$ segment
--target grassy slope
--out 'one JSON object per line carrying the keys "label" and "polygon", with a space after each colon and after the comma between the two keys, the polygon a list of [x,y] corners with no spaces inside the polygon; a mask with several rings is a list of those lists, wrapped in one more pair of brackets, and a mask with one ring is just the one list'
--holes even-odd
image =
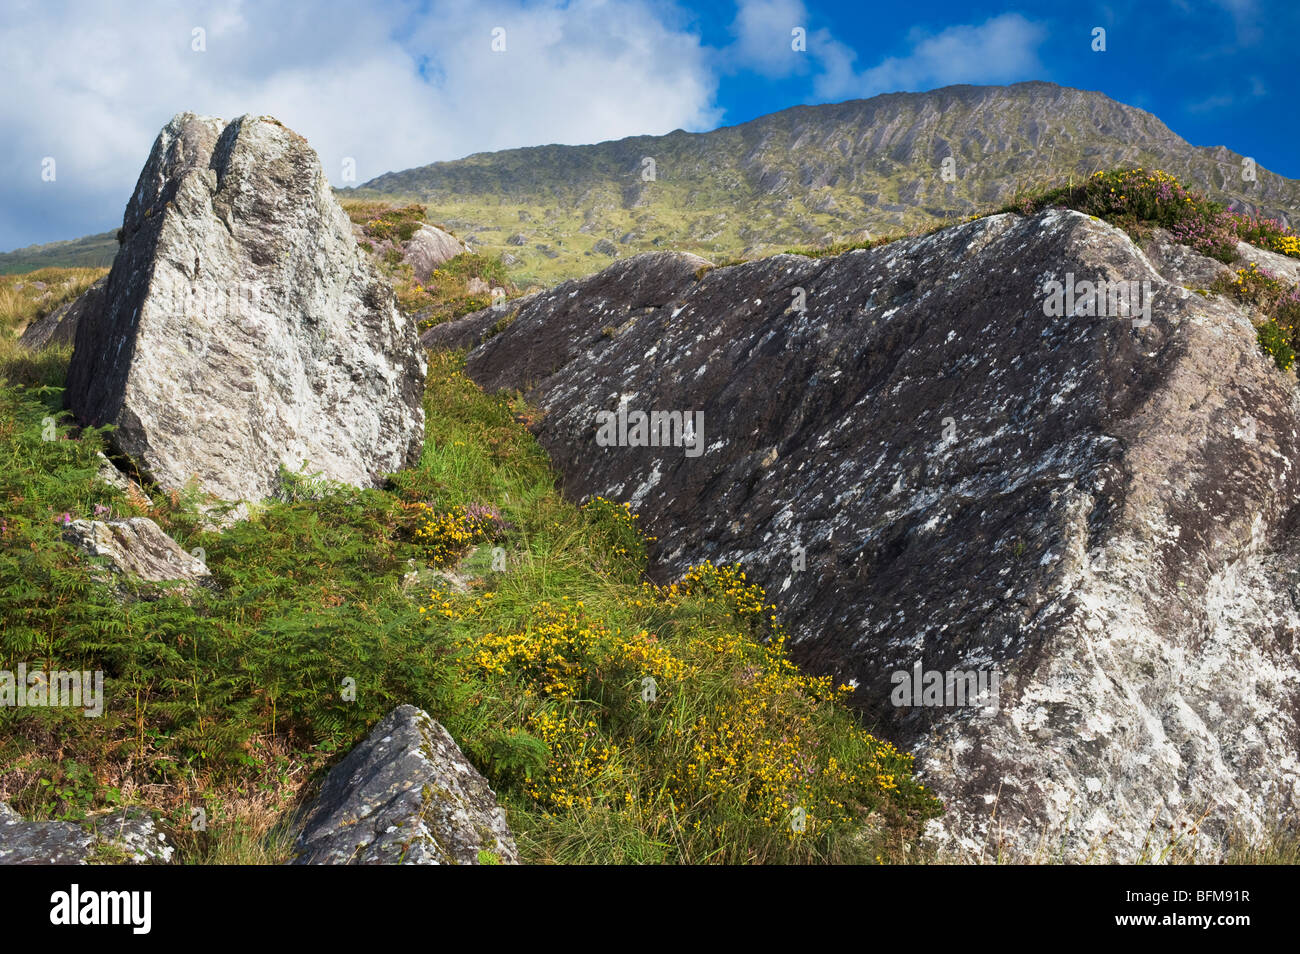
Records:
{"label": "grassy slope", "polygon": [[108,271],[104,268],[62,268],[50,267],[18,275],[0,275],[0,342],[16,338],[33,321],[49,313],[64,303],[77,297]]}
{"label": "grassy slope", "polygon": [[116,232],[107,232],[70,240],[32,246],[0,254],[0,275],[27,273],[44,268],[106,268],[110,266],[118,248]]}
{"label": "grassy slope", "polygon": [[[94,479],[99,433],[41,435],[59,401],[57,390],[10,387],[0,390],[0,456],[11,462],[0,477],[0,668],[105,669],[109,699],[102,719],[58,709],[0,709],[0,796],[31,817],[72,817],[128,801],[159,811],[177,833],[185,860],[277,860],[289,847],[279,821],[319,771],[395,704],[413,701],[443,721],[501,794],[526,857],[534,861],[812,861],[895,858],[936,806],[910,778],[910,759],[862,732],[829,685],[800,677],[785,660],[763,602],[728,572],[705,571],[679,591],[657,591],[642,584],[643,549],[626,511],[600,503],[581,509],[561,499],[547,462],[506,398],[485,396],[459,372],[457,355],[434,357],[428,388],[429,433],[422,461],[387,490],[336,489],[320,498],[273,503],[223,535],[201,531],[187,495],[122,495]],[[150,515],[188,548],[203,548],[218,585],[187,603],[177,597],[120,604],[59,537],[61,515],[89,516],[98,505],[117,515]],[[424,583],[404,590],[402,576],[430,562],[456,562],[468,552],[469,593],[457,595],[426,571]],[[26,382],[58,381],[66,356],[53,355]],[[487,502],[499,508],[477,524],[458,508]],[[196,807],[208,813],[205,833],[188,830]],[[493,572],[491,544],[505,551],[506,571]],[[808,813],[804,832],[791,829],[795,807]],[[356,680],[356,702],[341,698],[346,679]],[[655,679],[657,699],[644,702],[645,678]]]}

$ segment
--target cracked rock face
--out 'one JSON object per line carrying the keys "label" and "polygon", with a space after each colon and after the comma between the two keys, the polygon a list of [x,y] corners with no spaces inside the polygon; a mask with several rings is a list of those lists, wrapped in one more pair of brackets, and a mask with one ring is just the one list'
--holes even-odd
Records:
{"label": "cracked rock face", "polygon": [[136,517],[109,521],[73,520],[64,531],[65,538],[88,556],[106,558],[111,573],[122,574],[145,583],[174,583],[177,590],[184,591],[211,580],[211,574],[203,560],[187,552],[149,518]]}
{"label": "cracked rock face", "polygon": [[81,823],[58,821],[27,821],[7,805],[0,802],[0,865],[78,865],[100,860],[132,864],[161,864],[170,862],[174,848],[148,815],[129,810],[96,817]]}
{"label": "cracked rock face", "polygon": [[448,733],[424,711],[408,704],[394,710],[327,775],[297,842],[296,864],[518,864],[518,854],[504,814],[487,782],[466,759]]}
{"label": "cracked rock face", "polygon": [[245,116],[233,121],[179,114],[160,132],[125,212],[122,245],[105,285],[103,308],[87,311],[78,322],[66,393],[67,404],[83,424],[114,424],[117,449],[163,489],[181,488],[194,479],[201,488],[225,500],[262,499],[276,492],[281,465],[356,485],[370,485],[417,458],[423,439],[422,385],[425,367],[413,327],[399,316],[391,290],[361,252],[312,150],[304,139],[271,119]]}
{"label": "cracked rock face", "polygon": [[[857,683],[854,701],[872,730],[916,751],[918,771],[949,808],[931,836],[960,855],[1132,859],[1204,815],[1194,840],[1212,854],[1230,832],[1254,837],[1292,811],[1300,789],[1300,613],[1294,524],[1298,408],[1295,384],[1259,352],[1249,317],[1225,300],[1192,293],[1214,270],[1168,251],[1154,263],[1116,228],[1077,213],[1051,209],[1030,218],[1001,214],[926,236],[819,260],[787,255],[709,271],[692,255],[644,254],[532,298],[505,323],[499,310],[472,315],[436,336],[443,345],[472,346],[467,372],[487,389],[520,389],[542,412],[534,428],[575,499],[598,494],[630,502],[654,537],[652,572],[667,580],[698,561],[739,562],[778,604],[803,667]],[[620,410],[702,412],[696,457],[684,446],[601,446],[596,416]],[[1150,317],[1046,306],[1047,281],[1117,281],[1149,283]],[[999,677],[992,704],[919,705],[896,694],[913,669]]]}

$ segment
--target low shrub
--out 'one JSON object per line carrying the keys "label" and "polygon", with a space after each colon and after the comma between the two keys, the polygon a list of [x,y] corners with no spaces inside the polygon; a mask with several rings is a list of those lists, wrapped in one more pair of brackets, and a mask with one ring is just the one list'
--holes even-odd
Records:
{"label": "low shrub", "polygon": [[1282,280],[1272,273],[1253,262],[1229,275],[1220,276],[1211,287],[1211,291],[1226,295],[1243,304],[1254,306],[1266,319],[1257,326],[1257,335],[1262,350],[1271,357],[1280,370],[1287,371],[1293,366],[1296,354],[1300,347],[1300,287]]}

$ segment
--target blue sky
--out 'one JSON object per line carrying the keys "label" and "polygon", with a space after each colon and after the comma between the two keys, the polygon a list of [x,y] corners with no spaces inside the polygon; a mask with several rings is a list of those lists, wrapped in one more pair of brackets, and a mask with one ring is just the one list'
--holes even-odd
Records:
{"label": "blue sky", "polygon": [[[832,102],[893,91],[1038,79],[1099,91],[1156,114],[1181,136],[1197,145],[1226,145],[1283,175],[1299,178],[1292,63],[1300,16],[1296,0],[1161,0],[1000,3],[960,2],[888,3],[788,0],[693,3],[682,0],[386,0],[382,2],[256,3],[239,0],[7,0],[0,11],[0,48],[5,49],[0,117],[0,250],[115,228],[158,127],[183,110],[229,117],[247,112],[273,114],[311,140],[335,185],[351,159],[358,183],[386,171],[488,150],[552,142],[581,143],[682,128],[698,132],[802,103]],[[806,32],[806,51],[790,49],[795,27]],[[1105,29],[1106,52],[1091,49],[1097,27]]]}

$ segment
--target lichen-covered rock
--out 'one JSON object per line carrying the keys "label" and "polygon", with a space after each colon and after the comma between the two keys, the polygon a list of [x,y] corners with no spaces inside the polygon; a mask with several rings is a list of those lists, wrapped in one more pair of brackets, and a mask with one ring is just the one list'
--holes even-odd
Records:
{"label": "lichen-covered rock", "polygon": [[[474,344],[467,373],[487,389],[521,389],[540,412],[533,427],[575,499],[597,494],[630,502],[653,537],[652,573],[665,580],[700,561],[738,562],[778,603],[802,666],[856,684],[854,702],[880,733],[916,752],[918,772],[948,804],[934,837],[960,854],[1130,859],[1206,816],[1189,839],[1211,855],[1230,833],[1258,837],[1300,799],[1300,540],[1295,536],[1300,419],[1295,383],[1259,351],[1250,318],[1226,299],[1193,293],[1216,269],[1183,274],[1176,256],[1154,264],[1118,229],[1079,213],[1052,209],[1032,217],[997,215],[921,237],[819,260],[788,255],[711,270],[689,255],[642,254],[524,302],[506,326],[482,312],[439,332],[442,341]],[[702,413],[690,446],[601,446],[600,425],[619,411]],[[913,705],[893,692],[916,665],[928,672],[998,674],[996,705]],[[1151,317],[1049,304],[1048,281],[1134,281]]]}
{"label": "lichen-covered rock", "polygon": [[127,810],[94,817],[83,822],[49,821],[26,821],[6,804],[0,802],[0,864],[21,865],[72,865],[93,863],[158,864],[169,863],[175,850],[148,814]]}
{"label": "lichen-covered rock", "polygon": [[161,131],[125,212],[122,244],[104,288],[105,306],[79,320],[65,398],[82,424],[115,424],[112,440],[143,474],[165,489],[182,488],[194,477],[202,489],[225,500],[263,499],[277,491],[280,468],[320,472],[325,478],[367,486],[416,459],[423,440],[422,384],[425,367],[414,329],[397,311],[393,294],[355,243],[348,218],[338,205],[307,141],[272,119],[246,116],[231,122],[186,113],[177,116]]}
{"label": "lichen-covered rock", "polygon": [[1230,266],[1179,243],[1167,230],[1155,228],[1141,247],[1154,268],[1171,281],[1190,290],[1207,291],[1217,279],[1253,264],[1281,279],[1293,284],[1300,283],[1300,261],[1270,250],[1262,249],[1241,241],[1235,250],[1239,259]]}
{"label": "lichen-covered rock", "polygon": [[436,267],[467,251],[465,245],[452,235],[432,225],[422,224],[406,245],[403,258],[404,263],[411,265],[415,277],[421,282],[427,282]]}
{"label": "lichen-covered rock", "polygon": [[297,843],[296,864],[518,864],[518,853],[504,815],[488,783],[467,760],[445,730],[423,710],[404,704],[386,716],[356,748],[328,773],[318,798],[308,813]]}
{"label": "lichen-covered rock", "polygon": [[94,835],[75,823],[54,821],[38,822],[27,822],[6,805],[0,805],[0,864],[18,865],[25,864],[84,864],[95,842]]}
{"label": "lichen-covered rock", "polygon": [[149,814],[139,810],[128,809],[122,811],[96,816],[83,823],[92,833],[96,843],[92,850],[92,859],[104,863],[133,864],[163,864],[171,862],[175,849]]}
{"label": "lichen-covered rock", "polygon": [[111,574],[123,574],[136,582],[177,584],[171,590],[182,592],[209,581],[211,574],[203,560],[187,552],[149,518],[137,517],[105,521],[80,519],[69,522],[63,536],[88,556],[106,558]]}
{"label": "lichen-covered rock", "polygon": [[1143,250],[1153,267],[1163,275],[1176,279],[1189,290],[1207,291],[1220,276],[1229,273],[1228,265],[1204,255],[1179,242],[1166,230],[1157,227],[1143,244]]}
{"label": "lichen-covered rock", "polygon": [[19,340],[22,345],[31,350],[39,350],[49,347],[62,345],[71,346],[75,341],[76,329],[86,314],[98,315],[104,307],[104,300],[107,277],[98,280],[73,301],[65,303],[46,315],[32,322],[24,331]]}
{"label": "lichen-covered rock", "polygon": [[132,487],[133,481],[119,470],[106,455],[101,452],[97,452],[98,468],[96,476],[102,482],[125,493]]}
{"label": "lichen-covered rock", "polygon": [[1287,256],[1275,251],[1261,249],[1244,242],[1238,242],[1237,251],[1240,261],[1230,267],[1237,269],[1246,263],[1251,263],[1292,284],[1300,283],[1300,260]]}

